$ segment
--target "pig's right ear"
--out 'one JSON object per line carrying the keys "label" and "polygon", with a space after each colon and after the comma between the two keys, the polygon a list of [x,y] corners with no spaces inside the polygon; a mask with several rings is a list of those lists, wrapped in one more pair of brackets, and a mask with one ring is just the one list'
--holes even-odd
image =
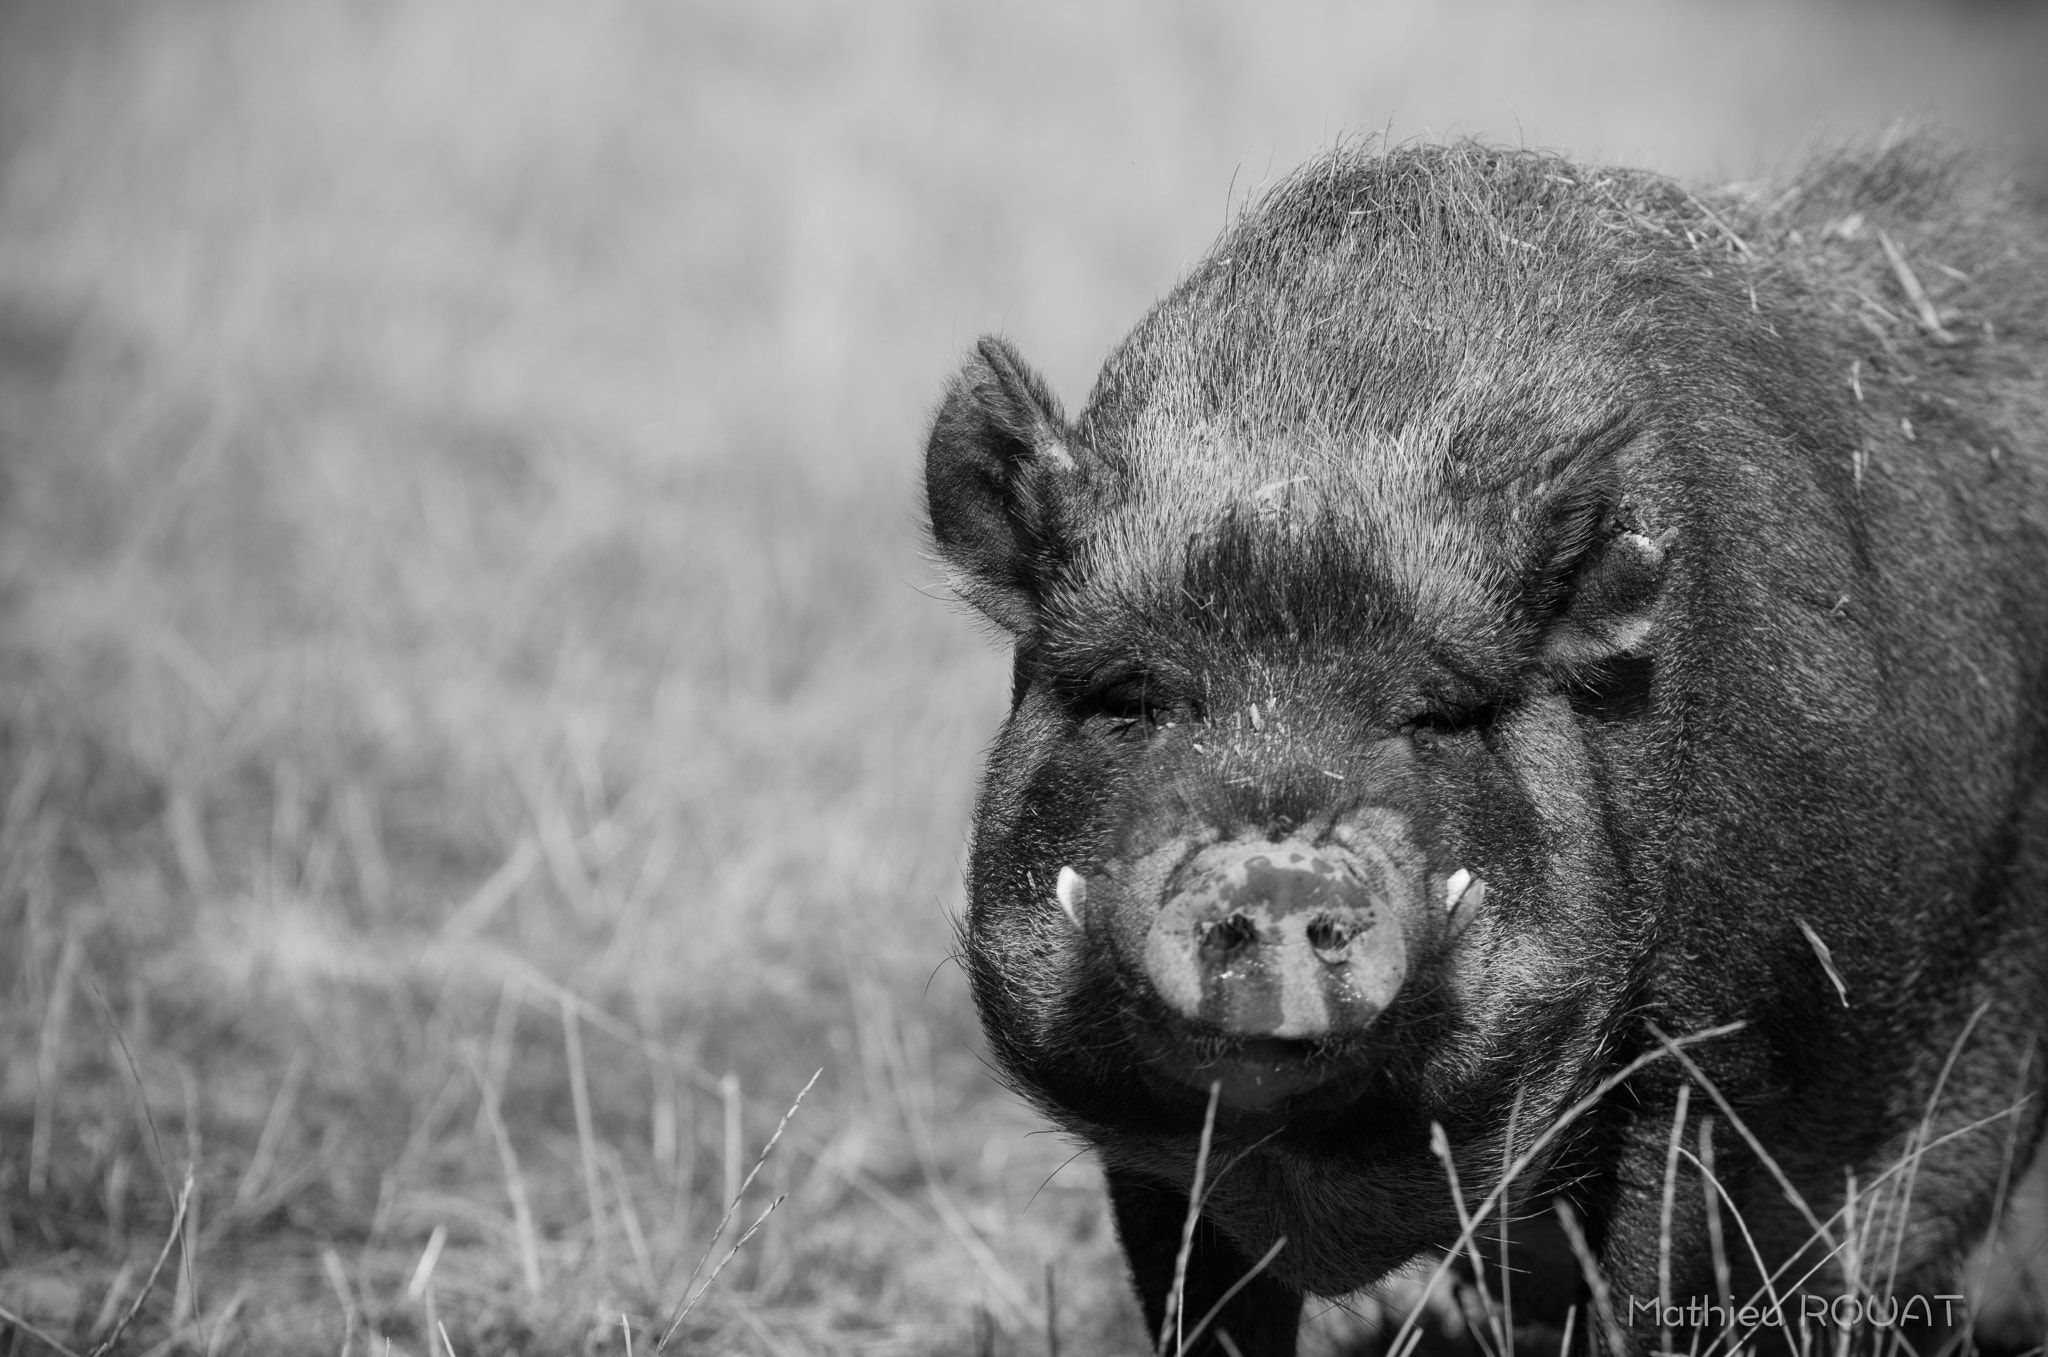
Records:
{"label": "pig's right ear", "polygon": [[1004,340],[990,335],[980,340],[973,355],[949,385],[928,437],[925,461],[926,500],[933,544],[953,573],[955,588],[966,600],[1004,629],[1018,635],[1034,628],[1044,586],[1067,553],[1072,517],[1087,478],[1056,399]]}

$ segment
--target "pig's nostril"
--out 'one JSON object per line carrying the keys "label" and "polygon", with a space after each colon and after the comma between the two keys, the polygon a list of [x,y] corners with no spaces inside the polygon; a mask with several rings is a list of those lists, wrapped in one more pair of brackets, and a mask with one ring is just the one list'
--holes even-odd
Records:
{"label": "pig's nostril", "polygon": [[1224,919],[1208,925],[1202,931],[1202,944],[1205,949],[1223,953],[1232,952],[1256,940],[1256,927],[1248,917],[1241,913],[1235,913]]}
{"label": "pig's nostril", "polygon": [[1345,960],[1353,933],[1352,929],[1339,921],[1326,917],[1320,917],[1311,922],[1306,930],[1307,940],[1319,959],[1331,965]]}

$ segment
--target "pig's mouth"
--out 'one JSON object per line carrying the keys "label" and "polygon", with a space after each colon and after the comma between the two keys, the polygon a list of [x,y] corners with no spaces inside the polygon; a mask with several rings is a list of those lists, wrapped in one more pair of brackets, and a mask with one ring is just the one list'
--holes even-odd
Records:
{"label": "pig's mouth", "polygon": [[1289,1119],[1341,1110],[1358,1099],[1376,1063],[1350,1044],[1275,1038],[1191,1039],[1156,1029],[1140,1036],[1146,1079],[1172,1102],[1203,1104],[1212,1087],[1218,1090],[1219,1109],[1239,1117]]}

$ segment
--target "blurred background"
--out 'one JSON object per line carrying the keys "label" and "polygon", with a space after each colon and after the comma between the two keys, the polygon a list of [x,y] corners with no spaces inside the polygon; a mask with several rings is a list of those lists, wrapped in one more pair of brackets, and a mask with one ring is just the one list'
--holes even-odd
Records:
{"label": "blurred background", "polygon": [[[646,1352],[686,1297],[680,1351],[785,1354],[1128,1351],[1139,1340],[1093,1167],[994,1082],[951,949],[976,764],[1005,707],[1006,659],[943,593],[920,550],[915,482],[924,423],[944,380],[980,332],[1006,331],[1077,408],[1104,352],[1264,184],[1343,135],[1479,136],[1720,181],[1780,173],[1817,142],[1876,138],[1898,116],[1926,116],[2028,153],[2042,145],[2048,18],[2039,6],[1656,0],[971,5],[681,0],[7,0],[0,8],[0,1306],[7,1353],[44,1351],[21,1322],[83,1352],[124,1325],[132,1352],[412,1352]],[[801,1087],[823,1069],[728,1223],[719,1220]],[[1361,1321],[1342,1307],[1319,1316],[1310,1351],[1344,1351]],[[707,1290],[705,1276],[779,1202]]]}

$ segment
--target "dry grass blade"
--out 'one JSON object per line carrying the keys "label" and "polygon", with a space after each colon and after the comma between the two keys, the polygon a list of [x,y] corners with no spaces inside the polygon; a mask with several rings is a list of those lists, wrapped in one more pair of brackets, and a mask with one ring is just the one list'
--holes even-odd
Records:
{"label": "dry grass blade", "polygon": [[[496,1013],[483,1063],[491,1087],[502,1087],[509,1073],[521,1002],[516,986],[520,983],[518,977],[507,977],[501,981]],[[490,1109],[486,1100],[480,1098],[474,1122],[475,1134],[480,1138],[488,1134]]]}
{"label": "dry grass blade", "polygon": [[[93,996],[108,1029],[122,1055],[138,1100],[139,1106],[150,1137],[157,1164],[168,1198],[175,1202],[180,1202],[180,1193],[172,1187],[167,1160],[138,1066],[110,1006],[89,972],[84,976],[88,990]],[[191,1183],[191,1171],[188,1165],[187,1184]]]}
{"label": "dry grass blade", "polygon": [[77,1353],[27,1320],[0,1305],[0,1323],[42,1344],[65,1357],[80,1357]]}
{"label": "dry grass blade", "polygon": [[[1746,1024],[1735,1022],[1693,1033],[1638,1056],[1603,1080],[1550,1124],[1516,1159],[1499,1184],[1484,1198],[1472,1216],[1472,1228],[1478,1228],[1503,1201],[1511,1183],[1539,1157],[1558,1136],[1639,1071],[1676,1051],[1678,1047],[1704,1042],[1741,1030]],[[1461,1234],[1438,1263],[1389,1347],[1389,1357],[1399,1357],[1420,1340],[1419,1317],[1423,1308],[1448,1271],[1452,1260],[1466,1247],[1467,1237]]]}
{"label": "dry grass blade", "polygon": [[[180,1266],[172,1313],[175,1326],[190,1323],[199,1328],[202,1308],[195,1267],[198,1252],[201,1203],[196,1189],[188,1203],[185,1220],[185,1236],[180,1252]],[[184,1105],[184,1120],[188,1169],[203,1161],[199,1132],[201,1117],[199,1109],[200,1100],[196,1076],[188,1063],[179,1058],[177,1065]]]}
{"label": "dry grass blade", "polygon": [[[1282,1234],[1268,1249],[1204,1314],[1184,1340],[1181,1349],[1198,1341],[1227,1305],[1242,1289],[1263,1272],[1287,1245],[1288,1237]],[[1219,1341],[1233,1350],[1236,1345],[1227,1334],[1219,1332]]]}
{"label": "dry grass blade", "polygon": [[1047,1352],[1048,1357],[1059,1357],[1060,1351],[1058,1332],[1055,1265],[1049,1261],[1045,1264],[1045,1321]]}
{"label": "dry grass blade", "polygon": [[1618,1354],[1631,1351],[1626,1337],[1614,1314],[1607,1282],[1591,1252],[1575,1213],[1568,1202],[1559,1197],[1554,1204],[1556,1213],[1590,1290],[1593,1303],[1611,1352]]}
{"label": "dry grass blade", "polygon": [[98,1311],[88,1331],[89,1340],[97,1341],[110,1331],[129,1295],[129,1289],[134,1280],[135,1264],[131,1261],[124,1261],[107,1286]]}
{"label": "dry grass blade", "polygon": [[[1484,1264],[1477,1245],[1477,1226],[1467,1209],[1448,1138],[1440,1123],[1431,1121],[1430,1148],[1443,1167],[1467,1254],[1473,1266],[1473,1282],[1479,1293],[1492,1333],[1490,1337],[1483,1331],[1475,1330],[1475,1338],[1483,1352],[1491,1357],[1512,1352],[1508,1337],[1485,1280]],[[1504,1221],[1507,1212],[1500,1213]]]}
{"label": "dry grass blade", "polygon": [[632,1195],[621,1156],[615,1147],[607,1145],[605,1149],[604,1165],[612,1181],[613,1191],[618,1203],[620,1219],[625,1232],[637,1275],[644,1293],[651,1295],[656,1291],[658,1283],[648,1242],[632,1200]]}
{"label": "dry grass blade", "polygon": [[323,1272],[330,1287],[347,1318],[352,1322],[361,1309],[343,1263],[337,1251],[330,1247],[321,1250],[321,1263]]}
{"label": "dry grass blade", "polygon": [[1184,1351],[1185,1341],[1181,1336],[1186,1271],[1191,1257],[1193,1238],[1200,1215],[1208,1156],[1211,1150],[1215,1117],[1220,1099],[1220,1081],[1212,1081],[1200,1138],[1192,1183],[1179,1247],[1176,1258],[1172,1286],[1154,1346],[1155,1354],[1164,1354],[1168,1332],[1175,1334],[1174,1352]]}
{"label": "dry grass blade", "polygon": [[1658,1273],[1660,1313],[1660,1338],[1665,1351],[1671,1350],[1671,1327],[1665,1321],[1672,1304],[1672,1224],[1678,1164],[1689,1107],[1690,1084],[1680,1084],[1667,1151],[1659,1223]]}
{"label": "dry grass blade", "polygon": [[521,838],[498,869],[444,920],[439,930],[439,938],[445,942],[459,942],[480,932],[513,896],[542,860],[541,849],[531,836]]}
{"label": "dry grass blade", "polygon": [[344,1270],[336,1253],[330,1248],[322,1252],[323,1269],[342,1310],[344,1331],[339,1357],[352,1357],[354,1336],[358,1325],[358,1308]]}
{"label": "dry grass blade", "polygon": [[1710,1256],[1716,1287],[1717,1302],[1724,1308],[1723,1351],[1733,1352],[1734,1305],[1730,1264],[1727,1256],[1721,1212],[1721,1188],[1714,1175],[1713,1129],[1715,1119],[1710,1115],[1702,1119],[1698,1135],[1697,1163],[1702,1171],[1702,1183]]}
{"label": "dry grass blade", "polygon": [[729,1071],[719,1079],[719,1091],[723,1114],[723,1157],[724,1183],[723,1198],[728,1204],[728,1209],[721,1221],[706,1252],[715,1251],[744,1191],[741,1163],[744,1157],[743,1106],[740,1081],[736,1072]]}
{"label": "dry grass blade", "polygon": [[1981,1003],[1972,1011],[1949,1050],[1925,1105],[1922,1118],[1909,1144],[1919,1146],[1905,1157],[1908,1168],[1898,1199],[1897,1224],[1887,1276],[1888,1283],[1896,1278],[1901,1254],[1910,1224],[1910,1208],[1920,1160],[1931,1146],[1929,1139],[1940,1100],[1955,1065],[1974,1030],[1989,1008],[1989,1000]]}
{"label": "dry grass blade", "polygon": [[1844,1247],[1841,1255],[1844,1284],[1848,1294],[1860,1294],[1865,1290],[1867,1281],[1863,1274],[1865,1231],[1874,1212],[1866,1208],[1860,1215],[1857,1210],[1858,1186],[1854,1170],[1844,1167],[1844,1194],[1840,1213],[1844,1226]]}
{"label": "dry grass blade", "polygon": [[261,1130],[257,1145],[243,1174],[238,1182],[233,1203],[236,1210],[245,1210],[256,1202],[269,1175],[285,1130],[289,1125],[303,1081],[311,1066],[304,1048],[294,1051]]}
{"label": "dry grass blade", "polygon": [[234,1343],[234,1324],[250,1295],[249,1285],[245,1283],[236,1289],[229,1299],[215,1314],[212,1321],[212,1333],[205,1338],[204,1357],[217,1357]]}
{"label": "dry grass blade", "polygon": [[786,1193],[776,1197],[747,1228],[705,1279],[702,1286],[681,1305],[656,1346],[657,1355],[666,1350],[690,1312],[709,1290],[720,1274],[779,1205],[788,1198]]}
{"label": "dry grass blade", "polygon": [[414,1270],[406,1291],[407,1298],[422,1305],[425,1321],[425,1332],[431,1334],[440,1328],[436,1290],[433,1284],[433,1274],[446,1242],[447,1232],[445,1224],[437,1224],[428,1241]]}
{"label": "dry grass blade", "polygon": [[[1497,1215],[1498,1274],[1500,1291],[1500,1303],[1505,1331],[1511,1335],[1514,1329],[1510,1221],[1511,1209],[1505,1206]],[[1506,1129],[1502,1138],[1502,1187],[1511,1192],[1514,1173],[1514,1148],[1526,1091],[1526,1085],[1518,1085],[1511,1105]]]}
{"label": "dry grass blade", "polygon": [[695,1294],[689,1295],[690,1289],[713,1252],[749,1188],[774,1149],[806,1096],[824,1072],[821,1066],[801,1088],[784,1114],[752,1167],[731,1197],[725,1211],[711,1235],[711,1244],[693,1269],[683,1288],[689,1298],[680,1303],[657,1344],[656,1351],[661,1352],[673,1338],[688,1312],[739,1248],[782,1199],[778,1198],[746,1232]]}
{"label": "dry grass blade", "polygon": [[141,1288],[110,1332],[92,1351],[91,1357],[103,1357],[114,1350],[153,1290],[173,1246],[183,1238],[188,1206],[194,1186],[194,1173],[189,1165],[183,1185],[177,1196],[172,1223],[157,1257]]}
{"label": "dry grass blade", "polygon": [[592,1229],[592,1243],[600,1272],[608,1271],[606,1232],[599,1164],[587,1074],[576,1005],[564,999],[560,1008],[573,1111],[576,1128],[586,1202]]}
{"label": "dry grass blade", "polygon": [[1832,957],[1831,950],[1813,927],[1804,918],[1794,918],[1796,922],[1837,993],[1843,1007],[1850,1007],[1847,988]]}
{"label": "dry grass blade", "polygon": [[[1992,1200],[1996,1203],[1986,1234],[1987,1239],[1997,1240],[2003,1228],[2008,1207],[2007,1195],[2011,1186],[2012,1172],[2018,1149],[2019,1119],[2015,1116],[2009,1124],[1998,1184]],[[2036,1038],[2031,1034],[2025,1042],[2015,1079],[2013,1102],[2017,1105],[2026,1099],[2025,1088],[2036,1046]],[[1972,1305],[1967,1310],[1961,1346],[1963,1352],[1972,1352],[1979,1307]],[[2048,1349],[2048,1333],[2044,1333],[2043,1349]]]}
{"label": "dry grass blade", "polygon": [[1754,254],[1749,245],[1732,228],[1720,214],[1716,212],[1696,195],[1688,194],[1690,200],[1714,226],[1720,230],[1732,246],[1741,254],[1747,258],[1754,259]]}
{"label": "dry grass blade", "polygon": [[499,1108],[497,1088],[484,1069],[472,1046],[464,1044],[462,1054],[480,1088],[480,1096],[499,1156],[514,1214],[515,1229],[520,1249],[522,1276],[528,1295],[537,1297],[542,1291],[538,1236],[518,1158]]}
{"label": "dry grass blade", "polygon": [[436,1224],[415,1268],[407,1288],[407,1294],[410,1299],[417,1301],[424,1298],[447,1239],[447,1229],[445,1224]]}
{"label": "dry grass blade", "polygon": [[32,1124],[27,1191],[31,1198],[42,1198],[46,1189],[55,1110],[55,1095],[60,1083],[59,1070],[73,985],[79,969],[82,948],[79,925],[75,919],[66,926],[64,943],[50,985],[38,1042],[37,1063],[37,1085]]}
{"label": "dry grass blade", "polygon": [[1877,234],[1881,246],[1905,294],[1913,306],[1922,329],[1938,344],[1952,345],[1958,342],[1956,336],[1944,326],[1931,299],[1899,248],[1886,232],[1880,229]]}
{"label": "dry grass blade", "polygon": [[1828,1244],[1831,1252],[1840,1247],[1829,1228],[1818,1218],[1778,1163],[1766,1150],[1703,1070],[1654,1024],[1648,1024],[1647,1029],[1682,1065],[1690,1077],[1703,1088],[1777,1183],[1788,1201],[1802,1216],[1816,1236]]}
{"label": "dry grass blade", "polygon": [[[196,1296],[196,1284],[192,1275],[192,1246],[190,1210],[198,1152],[196,1137],[198,1121],[189,1071],[185,1071],[187,1100],[188,1162],[182,1190],[173,1190],[159,1132],[137,1064],[108,1002],[90,973],[81,969],[83,977],[125,1062],[167,1195],[174,1202],[174,1240],[181,1226],[184,1231],[178,1304],[174,1310],[181,1318]],[[172,1242],[168,1240],[136,1302],[137,1308],[152,1288]],[[95,1349],[95,1357],[111,1348],[112,1338]],[[124,1318],[122,1328],[135,1317],[133,1309]]]}

